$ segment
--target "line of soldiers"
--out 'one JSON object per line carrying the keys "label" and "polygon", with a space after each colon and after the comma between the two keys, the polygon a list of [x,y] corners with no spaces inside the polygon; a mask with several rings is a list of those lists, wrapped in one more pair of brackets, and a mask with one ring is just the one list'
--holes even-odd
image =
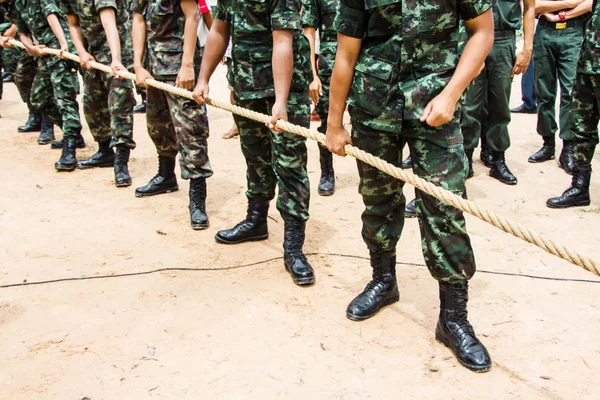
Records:
{"label": "line of soldiers", "polygon": [[[15,9],[12,14],[28,52],[40,57],[30,104],[64,129],[63,152],[55,167],[60,171],[114,165],[116,186],[131,185],[127,164],[130,152],[135,146],[132,136],[133,83],[89,69],[92,59],[111,65],[113,72],[134,71],[141,87],[149,77],[193,91],[193,101],[147,87],[147,128],[158,153],[159,173],[147,184],[134,192],[141,197],[179,190],[174,167],[179,152],[182,177],[190,180],[190,216],[193,229],[207,229],[209,222],[205,207],[206,181],[212,174],[207,147],[208,121],[204,102],[209,93],[209,80],[233,40],[229,77],[236,105],[272,115],[267,125],[235,116],[247,169],[247,215],[239,224],[215,234],[218,243],[235,244],[269,238],[267,219],[270,203],[279,188],[276,205],[284,221],[284,266],[298,286],[314,284],[316,273],[303,252],[310,197],[305,139],[277,128],[280,119],[309,128],[311,96],[323,121],[319,129],[327,134],[327,150],[344,157],[344,146],[351,143],[393,164],[401,165],[402,149],[408,143],[414,173],[463,197],[472,162],[465,147],[461,126],[463,95],[484,64],[482,81],[489,87],[494,81],[491,48],[502,41],[502,54],[512,55],[511,74],[525,72],[531,53],[531,0],[525,0],[525,50],[515,56],[514,34],[522,12],[517,4],[496,6],[505,0],[406,1],[402,0],[219,0],[202,58],[197,45],[198,7],[196,0],[133,0],[131,4],[110,0],[29,0],[0,0]],[[416,212],[421,230],[423,254],[431,275],[439,281],[440,313],[434,337],[452,350],[461,364],[474,371],[483,373],[491,368],[491,358],[467,319],[468,282],[477,270],[463,213],[417,190]],[[373,277],[362,292],[350,302],[345,315],[356,322],[373,316],[384,307],[400,299],[396,273],[396,247],[404,225],[405,198],[402,192],[403,182],[359,161],[360,190],[365,206],[362,235],[370,253]],[[589,185],[591,157],[598,139],[597,125],[600,108],[599,47],[600,11],[596,0],[583,49],[574,100],[575,161],[573,185],[564,195],[582,199]],[[43,46],[79,53],[84,77],[84,114],[100,150],[87,160],[77,162],[75,153],[81,129],[77,101],[77,66],[61,58],[44,57]],[[319,150],[322,170],[318,193],[332,195],[336,187],[331,156],[324,148]],[[322,53],[317,66],[314,56],[315,29],[319,29]],[[343,114],[348,104],[352,120],[351,135],[343,126]],[[502,147],[491,148],[494,163],[505,162]],[[491,7],[505,7],[508,12],[494,17]],[[496,168],[499,175],[507,175],[508,168]],[[496,107],[489,92],[487,107]],[[503,99],[509,85],[503,81]],[[505,129],[505,122],[498,122],[498,130]]]}

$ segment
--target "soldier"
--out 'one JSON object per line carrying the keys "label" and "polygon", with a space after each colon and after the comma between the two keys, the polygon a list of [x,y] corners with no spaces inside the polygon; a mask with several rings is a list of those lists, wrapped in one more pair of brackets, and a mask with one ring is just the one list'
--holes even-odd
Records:
{"label": "soldier", "polygon": [[[61,157],[54,167],[59,171],[71,171],[75,169],[77,164],[76,153],[77,137],[83,142],[81,135],[82,128],[79,113],[79,106],[76,98],[79,91],[79,85],[75,63],[53,56],[49,57],[41,50],[45,47],[58,48],[62,51],[72,51],[73,47],[68,30],[68,24],[65,16],[59,8],[57,0],[16,0],[16,8],[19,12],[18,26],[21,40],[28,52],[42,58],[33,84],[35,89],[31,96],[32,105],[50,118],[54,124],[61,126],[63,131],[64,144]],[[38,44],[34,44],[32,36],[37,40]]]}
{"label": "soldier", "polygon": [[532,163],[539,163],[555,159],[555,135],[558,128],[555,115],[557,88],[557,80],[560,86],[560,131],[559,136],[563,141],[563,146],[558,160],[559,167],[565,170],[568,174],[572,174],[574,165],[573,156],[573,135],[569,123],[569,116],[572,108],[571,99],[571,92],[577,69],[577,64],[583,38],[585,23],[589,16],[592,0],[536,0],[536,14],[540,15],[534,42],[534,69],[536,98],[538,103],[537,116],[538,114],[537,131],[543,138],[543,145],[541,149],[529,157],[528,161]]}
{"label": "soldier", "polygon": [[[462,116],[461,125],[470,169],[468,177],[473,176],[472,162],[474,150],[477,146],[481,136],[485,141],[485,147],[491,151],[491,163],[489,175],[503,183],[511,185],[517,184],[517,179],[506,164],[505,153],[511,144],[508,126],[511,120],[511,115],[509,103],[513,76],[522,74],[527,70],[532,54],[535,25],[535,0],[525,0],[522,14],[520,0],[494,1],[493,9],[495,30],[494,45],[485,62],[484,68],[468,90]],[[522,17],[524,22],[524,43],[522,51],[516,54],[516,31],[522,27]],[[486,130],[482,130],[482,121],[486,121]],[[484,104],[487,104],[487,113],[484,113]]]}
{"label": "soldier", "polygon": [[[206,179],[213,174],[209,161],[207,146],[209,130],[206,108],[197,105],[194,101],[161,91],[152,87],[147,87],[147,108],[146,112],[148,131],[158,152],[159,164],[158,174],[145,186],[136,189],[136,197],[150,196],[179,190],[175,173],[175,164],[178,148],[181,158],[180,163],[183,179],[190,179],[189,197],[190,201],[189,207],[192,228],[196,230],[206,229],[210,224],[205,210],[206,192]],[[199,12],[196,0],[139,0],[134,3],[133,34],[135,59],[134,63],[138,86],[146,86],[146,79],[153,78],[186,89],[194,89],[195,75],[200,64],[200,53],[197,44],[197,35]],[[147,47],[150,72],[143,67],[143,56]],[[146,34],[148,39],[146,48]]]}
{"label": "soldier", "polygon": [[[492,0],[423,1],[383,0],[340,0],[338,19],[338,49],[332,78],[327,138],[328,147],[333,153],[345,156],[344,146],[351,143],[366,151],[395,165],[401,164],[403,143],[408,141],[414,170],[418,176],[442,186],[458,195],[464,195],[468,167],[460,127],[460,111],[456,106],[467,85],[473,80],[493,44]],[[420,191],[416,191],[418,217],[421,230],[424,257],[430,272],[439,281],[440,313],[435,333],[436,339],[450,348],[464,366],[478,373],[491,369],[491,361],[486,349],[476,337],[467,317],[468,281],[475,273],[475,261],[463,213]],[[366,207],[363,216],[363,237],[370,251],[373,279],[348,307],[346,316],[352,320],[364,320],[374,315],[383,307],[399,300],[399,293],[396,278],[396,246],[403,228],[405,199],[402,193],[403,182],[361,162],[357,162],[360,179],[359,189]],[[470,37],[460,57],[458,19],[464,19]],[[352,119],[352,139],[343,126],[343,115],[347,99]]]}
{"label": "soldier", "polygon": [[277,184],[279,188],[277,207],[284,221],[284,265],[297,285],[308,285],[314,283],[314,270],[302,252],[309,206],[310,190],[306,166],[307,154],[305,139],[288,132],[283,132],[274,126],[280,118],[305,127],[310,126],[310,98],[308,88],[311,79],[309,45],[307,38],[303,35],[300,17],[301,0],[267,0],[263,2],[219,0],[214,22],[205,47],[204,61],[194,95],[195,100],[202,104],[209,91],[208,82],[215,69],[224,56],[230,37],[232,38],[232,67],[230,77],[232,81],[236,105],[259,112],[272,114],[272,120],[266,125],[234,115],[240,134],[240,142],[247,165],[247,190],[248,208],[246,218],[231,229],[219,231],[216,236],[217,243],[234,244],[250,241],[266,240],[268,236],[267,218],[270,200],[274,198]]}
{"label": "soldier", "polygon": [[[112,0],[62,0],[62,8],[68,19],[72,38],[83,68],[84,90],[83,103],[85,119],[100,149],[88,159],[79,161],[78,167],[82,169],[98,167],[114,167],[115,183],[118,188],[132,185],[128,167],[130,152],[136,145],[133,139],[133,108],[135,104],[132,82],[115,76],[120,71],[133,71],[133,54],[131,36],[128,22],[129,12],[125,3]],[[110,64],[115,75],[110,75],[92,68],[90,64],[93,60],[105,64]]]}
{"label": "soldier", "polygon": [[[333,28],[339,0],[303,0],[302,22],[305,34],[311,44],[311,63],[313,74],[313,79],[310,85],[310,95],[321,122],[318,131],[326,134],[327,128],[327,114],[329,106],[329,91],[331,75],[333,68],[337,46],[337,31]],[[335,190],[335,177],[331,152],[324,146],[319,144],[321,175],[317,193],[323,196],[333,195]],[[319,50],[318,67],[316,62],[315,39],[317,29],[319,30],[320,46]]]}
{"label": "soldier", "polygon": [[574,135],[574,168],[571,186],[560,197],[550,198],[547,202],[547,206],[553,208],[564,208],[576,206],[585,206],[590,204],[589,190],[591,174],[591,163],[598,140],[598,125],[600,121],[600,8],[598,0],[593,1],[592,16],[587,25],[578,65],[578,69],[572,93],[573,97],[570,127]]}

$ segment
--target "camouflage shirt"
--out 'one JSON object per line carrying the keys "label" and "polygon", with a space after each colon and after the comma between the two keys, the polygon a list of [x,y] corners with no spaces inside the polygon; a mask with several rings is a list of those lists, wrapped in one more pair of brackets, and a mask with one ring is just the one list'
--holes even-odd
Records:
{"label": "camouflage shirt", "polygon": [[459,19],[470,20],[482,14],[492,6],[492,0],[341,0],[336,25],[338,32],[344,35],[362,39],[361,51],[355,67],[354,77],[348,99],[353,118],[358,118],[362,124],[380,130],[399,133],[423,128],[419,120],[427,103],[442,91],[451,79],[459,60],[461,33],[459,29]]}
{"label": "camouflage shirt", "polygon": [[232,84],[236,96],[241,100],[246,100],[275,97],[274,82],[272,67],[272,60],[273,40],[272,31],[279,30],[294,30],[293,48],[294,54],[294,69],[290,91],[301,93],[308,92],[308,87],[312,79],[312,72],[310,64],[310,47],[307,39],[303,34],[300,16],[301,5],[299,0],[219,0],[215,14],[215,18],[225,22],[230,26],[230,32],[232,39]]}
{"label": "camouflage shirt", "polygon": [[5,22],[9,22],[16,25],[18,22],[19,14],[16,8],[15,4],[15,0],[10,0],[0,3],[0,13],[4,16]]}
{"label": "camouflage shirt", "polygon": [[[154,77],[173,78],[177,76],[182,64],[184,45],[184,31],[186,19],[180,4],[180,0],[133,0],[132,11],[144,17],[146,24],[149,71]],[[197,48],[195,61],[198,65],[200,55],[199,48]]]}
{"label": "camouflage shirt", "polygon": [[29,34],[35,37],[40,44],[50,48],[61,49],[58,40],[54,35],[47,21],[47,17],[52,14],[56,14],[63,30],[65,36],[69,45],[70,51],[73,52],[74,48],[71,41],[68,23],[65,15],[60,9],[60,4],[59,0],[16,0],[15,4],[18,11],[18,17],[17,24],[19,32]]}
{"label": "camouflage shirt", "polygon": [[339,4],[339,0],[302,0],[302,23],[303,27],[311,27],[319,30],[320,38],[320,48],[318,66],[319,73],[330,75],[333,69],[337,48],[337,32],[334,26],[334,22]]}
{"label": "camouflage shirt", "polygon": [[496,32],[505,31],[516,31],[522,28],[522,17],[521,0],[493,0],[494,27]]}
{"label": "camouflage shirt", "polygon": [[599,0],[594,0],[593,5],[591,18],[588,22],[586,29],[579,62],[578,71],[587,74],[600,74],[600,11]]}
{"label": "camouflage shirt", "polygon": [[115,11],[117,27],[121,43],[122,63],[127,68],[133,67],[133,52],[131,34],[128,24],[128,6],[125,2],[117,0],[62,0],[61,8],[65,14],[76,15],[79,19],[80,25],[89,51],[99,63],[110,64],[111,60],[110,48],[106,36],[100,17],[100,10],[107,8],[113,8]]}

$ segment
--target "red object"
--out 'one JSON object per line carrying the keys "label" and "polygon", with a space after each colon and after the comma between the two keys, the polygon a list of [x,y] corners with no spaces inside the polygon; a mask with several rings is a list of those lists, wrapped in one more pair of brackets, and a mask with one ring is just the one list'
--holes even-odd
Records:
{"label": "red object", "polygon": [[566,19],[566,12],[562,11],[558,13],[558,14],[560,21],[565,21]]}
{"label": "red object", "polygon": [[209,12],[210,10],[206,2],[206,0],[199,0],[198,3],[199,9],[201,14],[205,14]]}

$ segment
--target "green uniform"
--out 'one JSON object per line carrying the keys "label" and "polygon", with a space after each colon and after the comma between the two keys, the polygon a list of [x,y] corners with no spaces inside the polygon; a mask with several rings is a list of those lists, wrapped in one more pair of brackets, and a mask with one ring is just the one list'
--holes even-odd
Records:
{"label": "green uniform", "polygon": [[516,60],[516,31],[521,28],[522,13],[520,0],[494,0],[493,6],[495,35],[494,44],[491,51],[485,61],[484,68],[468,89],[465,103],[464,104],[461,125],[463,133],[465,149],[470,150],[475,149],[478,145],[480,138],[491,151],[504,152],[510,147],[510,138],[508,128],[511,118],[511,114],[509,104],[511,92],[512,80],[511,73]]}
{"label": "green uniform", "polygon": [[557,89],[557,79],[560,86],[560,138],[566,141],[573,140],[573,135],[569,125],[569,116],[571,112],[571,92],[577,69],[578,60],[584,33],[584,25],[590,15],[588,14],[560,23],[549,22],[541,16],[537,26],[534,41],[533,53],[535,82],[535,89],[538,106],[537,132],[542,136],[554,136],[558,128],[555,116]]}
{"label": "green uniform", "polygon": [[[135,143],[133,139],[133,116],[132,112],[135,102],[133,91],[133,83],[129,80],[116,78],[112,75],[96,70],[84,70],[82,73],[84,81],[84,93],[83,100],[84,114],[90,130],[96,141],[100,143],[111,142],[111,147],[119,145],[135,148]],[[127,4],[114,0],[62,0],[62,9],[66,15],[74,15],[78,18],[83,34],[87,51],[100,63],[110,65],[112,60],[110,50],[106,36],[100,17],[100,11],[107,8],[114,9],[121,44],[121,62],[128,70],[133,71],[133,53],[131,33],[129,27],[129,12]]]}
{"label": "green uniform", "polygon": [[573,131],[575,144],[574,149],[575,163],[579,169],[590,169],[593,155],[599,140],[598,135],[598,125],[600,121],[600,8],[598,0],[594,0],[592,16],[587,26],[579,60],[576,80],[573,89],[573,98],[571,120],[571,127]]}
{"label": "green uniform", "polygon": [[[363,39],[348,100],[349,110],[353,121],[352,140],[356,146],[395,165],[400,166],[404,143],[408,142],[412,159],[414,172],[419,176],[459,195],[464,195],[468,167],[460,126],[460,112],[456,111],[452,121],[438,128],[430,127],[419,120],[427,103],[442,91],[452,77],[459,60],[461,34],[459,28],[459,19],[471,20],[491,8],[491,0],[428,1],[374,0],[341,0],[337,24],[339,33],[349,36]],[[432,275],[438,280],[455,283],[469,279],[475,273],[475,261],[463,213],[417,190],[417,212],[421,230],[423,255]],[[405,201],[402,182],[362,162],[358,162],[360,181],[359,189],[365,205],[363,219],[363,238],[371,252],[394,252],[403,228]]]}
{"label": "green uniform", "polygon": [[[38,67],[38,72],[34,80],[31,98],[32,106],[50,118],[52,122],[62,128],[65,138],[74,137],[81,132],[82,128],[79,113],[79,106],[76,98],[79,92],[79,84],[77,76],[76,64],[70,61],[63,60],[54,56],[41,57]],[[60,49],[60,46],[47,21],[47,16],[53,14],[57,16],[69,44],[69,51],[74,51],[70,37],[68,24],[65,16],[60,9],[57,0],[16,0],[15,5],[19,12],[18,27],[20,32],[32,35],[40,44],[50,48]]]}
{"label": "green uniform", "polygon": [[[246,0],[220,0],[214,17],[229,24],[232,40],[231,83],[233,87],[236,104],[269,115],[275,100],[274,80],[272,68],[273,30],[294,30],[294,69],[288,102],[288,118],[291,123],[306,127],[310,125],[310,100],[308,88],[311,77],[309,42],[302,32],[300,16],[300,0],[265,0],[261,2]],[[280,133],[271,131],[262,123],[235,116],[240,135],[241,146],[247,165],[247,196],[250,201],[267,201],[274,198],[277,184],[279,188],[277,207],[284,217],[289,216],[302,220],[308,220],[310,191],[307,170],[307,152],[304,138],[288,132]]]}
{"label": "green uniform", "polygon": [[[209,129],[206,108],[199,105],[194,101],[150,87],[147,91],[147,109],[146,113],[148,133],[155,145],[159,156],[174,159],[179,151],[182,177],[186,179],[207,178],[214,174],[209,161],[207,139],[209,135]],[[179,0],[138,0],[133,3],[133,11],[145,18],[146,25],[149,71],[156,80],[174,85],[182,64],[183,56],[185,18]],[[196,48],[195,70],[199,69],[199,47]]]}

